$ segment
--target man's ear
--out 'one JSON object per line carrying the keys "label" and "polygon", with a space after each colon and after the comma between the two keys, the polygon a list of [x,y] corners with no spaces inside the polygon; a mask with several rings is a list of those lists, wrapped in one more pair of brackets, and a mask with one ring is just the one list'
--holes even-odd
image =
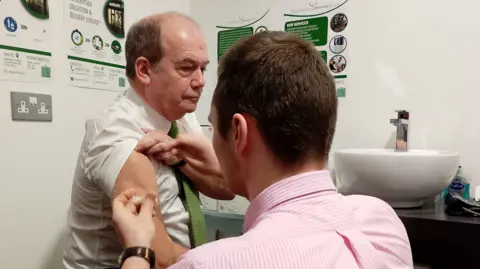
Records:
{"label": "man's ear", "polygon": [[248,144],[248,127],[246,118],[241,114],[237,113],[233,115],[232,120],[232,139],[234,143],[234,151],[235,151],[237,155],[242,155],[244,154]]}
{"label": "man's ear", "polygon": [[139,57],[135,62],[135,66],[136,76],[137,80],[144,85],[149,85],[150,83],[150,71],[151,67],[149,61],[144,57]]}

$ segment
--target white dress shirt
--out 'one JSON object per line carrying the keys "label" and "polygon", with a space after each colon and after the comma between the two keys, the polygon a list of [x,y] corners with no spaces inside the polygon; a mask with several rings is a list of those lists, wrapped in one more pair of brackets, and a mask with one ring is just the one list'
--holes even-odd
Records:
{"label": "white dress shirt", "polygon": [[[81,146],[72,186],[71,205],[68,215],[69,232],[63,259],[64,266],[68,269],[98,269],[118,266],[117,259],[123,250],[112,225],[111,196],[116,179],[121,169],[139,141],[144,135],[142,128],[169,131],[171,123],[148,106],[131,88],[122,93],[99,117],[86,121],[86,133]],[[179,189],[177,181],[172,170],[168,167],[153,160],[158,188],[158,196],[166,230],[174,242],[189,248],[188,226],[189,215],[178,195]],[[189,132],[202,133],[202,130],[194,114],[187,114],[177,122],[180,132]]]}

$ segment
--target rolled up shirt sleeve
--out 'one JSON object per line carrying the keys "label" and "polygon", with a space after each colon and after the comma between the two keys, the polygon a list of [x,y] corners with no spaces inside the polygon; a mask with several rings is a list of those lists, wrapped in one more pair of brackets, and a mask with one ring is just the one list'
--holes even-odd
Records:
{"label": "rolled up shirt sleeve", "polygon": [[[94,182],[110,197],[111,197],[116,180],[121,170],[143,135],[143,131],[137,126],[127,119],[115,119],[107,123],[106,127],[102,128],[92,140],[86,152],[84,169],[87,176]],[[98,123],[92,122],[87,125],[87,131],[92,130],[99,129]]]}

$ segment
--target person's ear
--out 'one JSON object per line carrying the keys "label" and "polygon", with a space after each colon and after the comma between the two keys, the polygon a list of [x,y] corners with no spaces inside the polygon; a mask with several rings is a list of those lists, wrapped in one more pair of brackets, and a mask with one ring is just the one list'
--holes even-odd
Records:
{"label": "person's ear", "polygon": [[151,66],[148,60],[144,57],[139,57],[135,62],[135,66],[136,76],[137,80],[144,85],[149,85],[151,80],[150,78],[150,74]]}
{"label": "person's ear", "polygon": [[234,143],[234,151],[235,151],[237,155],[242,155],[244,154],[248,144],[248,127],[246,118],[241,114],[237,113],[233,115],[232,120],[232,139]]}

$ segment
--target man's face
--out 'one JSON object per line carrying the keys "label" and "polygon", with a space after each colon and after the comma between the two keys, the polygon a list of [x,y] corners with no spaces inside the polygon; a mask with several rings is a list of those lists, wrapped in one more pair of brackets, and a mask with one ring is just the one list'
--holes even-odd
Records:
{"label": "man's face", "polygon": [[213,128],[213,136],[212,141],[213,147],[217,157],[222,173],[230,188],[235,194],[244,195],[244,188],[242,178],[243,178],[241,166],[241,162],[237,159],[237,154],[235,154],[235,143],[233,140],[231,129],[225,140],[220,134],[218,128],[218,122],[217,111],[214,105],[212,104],[209,118],[212,124]]}
{"label": "man's face", "polygon": [[195,111],[205,83],[204,78],[204,72],[208,63],[208,54],[205,41],[196,27],[186,27],[176,31],[171,30],[165,32],[162,37],[163,56],[157,66],[153,67],[150,79],[150,83],[145,90],[147,102],[158,112],[171,120],[175,120],[181,118],[186,113],[191,113]]}

